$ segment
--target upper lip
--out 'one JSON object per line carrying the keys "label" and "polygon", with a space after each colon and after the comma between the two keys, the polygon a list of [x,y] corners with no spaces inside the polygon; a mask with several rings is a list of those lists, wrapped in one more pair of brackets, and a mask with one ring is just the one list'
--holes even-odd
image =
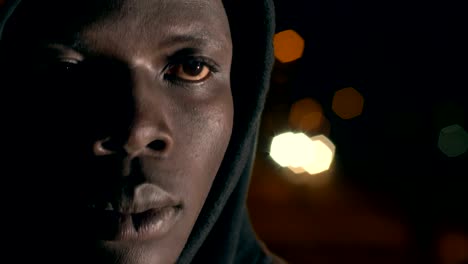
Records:
{"label": "upper lip", "polygon": [[151,184],[143,184],[138,186],[134,189],[132,197],[125,195],[111,200],[98,203],[94,203],[88,204],[90,208],[111,211],[122,214],[137,214],[153,210],[160,210],[167,207],[180,207],[180,202],[176,198],[158,186]]}

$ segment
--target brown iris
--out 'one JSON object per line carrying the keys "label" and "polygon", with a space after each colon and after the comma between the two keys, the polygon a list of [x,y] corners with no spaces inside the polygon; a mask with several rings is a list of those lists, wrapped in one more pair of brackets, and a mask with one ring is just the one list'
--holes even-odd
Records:
{"label": "brown iris", "polygon": [[194,82],[201,81],[208,77],[211,72],[209,68],[204,62],[195,60],[189,60],[189,61],[175,65],[171,67],[168,73],[169,74],[179,79],[186,81]]}

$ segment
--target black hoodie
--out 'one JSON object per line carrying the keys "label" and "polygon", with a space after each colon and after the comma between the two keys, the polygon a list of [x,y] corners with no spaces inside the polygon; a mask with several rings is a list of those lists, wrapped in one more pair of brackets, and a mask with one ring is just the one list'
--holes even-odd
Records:
{"label": "black hoodie", "polygon": [[[224,3],[230,24],[234,50],[231,77],[231,84],[234,101],[234,128],[227,152],[196,223],[180,257],[178,263],[273,263],[280,261],[270,253],[256,237],[250,223],[246,206],[246,198],[255,151],[261,115],[268,90],[273,60],[274,9],[272,0],[256,0],[252,1],[232,0],[225,0]],[[1,11],[0,37],[5,23],[16,7],[21,1],[8,1]]]}

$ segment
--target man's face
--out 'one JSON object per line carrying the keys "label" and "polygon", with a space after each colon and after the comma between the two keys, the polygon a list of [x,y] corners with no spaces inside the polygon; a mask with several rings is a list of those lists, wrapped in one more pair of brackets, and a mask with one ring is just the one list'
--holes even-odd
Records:
{"label": "man's face", "polygon": [[[56,205],[47,207],[55,219],[50,234],[61,234],[57,238],[62,246],[69,244],[70,254],[98,258],[104,263],[172,263],[176,261],[185,244],[202,207],[226,150],[232,130],[233,106],[230,85],[230,73],[232,46],[227,18],[221,0],[126,0],[122,1],[61,1],[64,9],[50,9],[41,11],[48,22],[33,21],[26,15],[37,10],[14,14],[24,27],[18,27],[19,31],[4,38],[14,44],[35,35],[34,43],[24,45],[30,50],[12,50],[10,56],[20,58],[24,72],[33,71],[36,77],[32,86],[17,88],[35,93],[34,103],[24,106],[28,113],[31,132],[40,135],[42,149],[37,150],[38,175],[46,175],[37,187],[43,194],[56,198]],[[29,25],[35,32],[27,32]]]}

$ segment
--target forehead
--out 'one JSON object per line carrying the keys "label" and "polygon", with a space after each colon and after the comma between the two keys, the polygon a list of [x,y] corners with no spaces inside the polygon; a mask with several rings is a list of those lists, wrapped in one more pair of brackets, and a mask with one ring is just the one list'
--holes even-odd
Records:
{"label": "forehead", "polygon": [[[117,37],[124,41],[132,40],[139,41],[152,41],[156,38],[160,39],[168,35],[195,35],[199,38],[213,38],[222,41],[228,41],[230,37],[229,25],[225,11],[221,0],[80,0],[71,0],[67,1],[59,0],[51,0],[47,1],[30,1],[21,7],[16,18],[19,22],[21,31],[32,36],[42,32],[37,37],[41,39],[60,38],[75,38],[77,34],[91,39],[96,38]],[[37,2],[42,2],[41,6]]]}
{"label": "forehead", "polygon": [[[115,1],[107,0],[98,5],[94,0],[88,5],[86,13],[91,13],[88,16],[88,23],[83,23],[89,28],[93,29],[96,27],[113,27],[117,26],[142,30],[153,30],[157,32],[158,29],[166,29],[179,30],[183,28],[191,28],[204,27],[212,29],[221,28],[226,25],[226,17],[221,0],[121,0]],[[78,18],[72,19],[76,21],[83,14],[77,14]]]}
{"label": "forehead", "polygon": [[120,6],[113,8],[109,13],[108,9],[98,13],[104,13],[104,16],[99,16],[93,21],[80,29],[80,36],[92,40],[96,39],[117,38],[126,42],[136,42],[132,45],[142,45],[144,42],[151,46],[155,42],[162,42],[166,41],[172,43],[183,42],[185,38],[194,37],[212,45],[220,47],[230,42],[230,35],[228,21],[221,0],[127,0],[122,2]]}

